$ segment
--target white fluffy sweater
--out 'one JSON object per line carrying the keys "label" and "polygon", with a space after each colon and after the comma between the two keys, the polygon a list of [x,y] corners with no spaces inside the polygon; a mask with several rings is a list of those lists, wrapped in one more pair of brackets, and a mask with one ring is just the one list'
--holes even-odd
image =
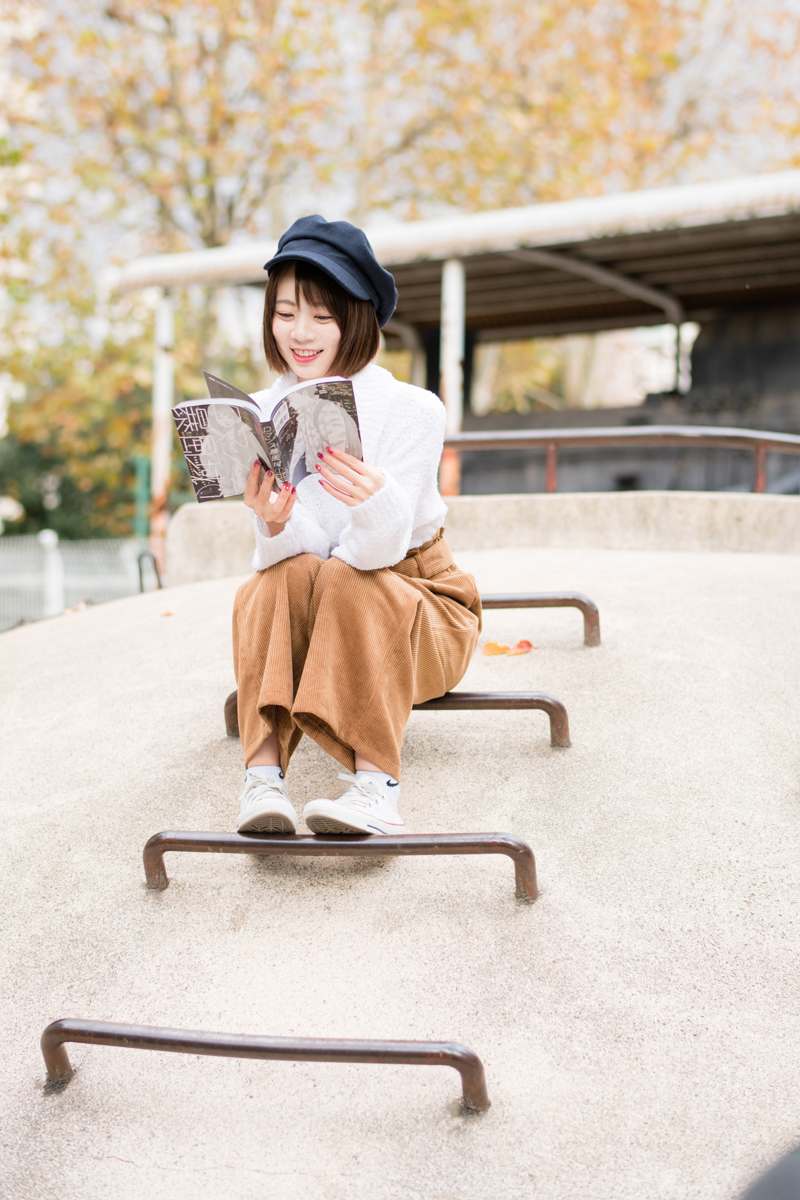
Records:
{"label": "white fluffy sweater", "polygon": [[[430,392],[396,380],[388,371],[372,363],[352,377],[361,434],[364,461],[384,471],[385,485],[360,505],[350,508],[321,488],[317,476],[307,477],[298,485],[296,502],[290,518],[280,533],[270,538],[265,522],[254,514],[256,541],[253,568],[261,571],[287,558],[307,552],[326,559],[335,555],[360,571],[389,567],[402,560],[408,551],[425,543],[442,527],[447,510],[438,490],[437,475],[445,428],[445,408],[439,399]],[[275,382],[271,388],[253,396],[265,411],[271,412],[284,390],[297,380],[291,371]]]}

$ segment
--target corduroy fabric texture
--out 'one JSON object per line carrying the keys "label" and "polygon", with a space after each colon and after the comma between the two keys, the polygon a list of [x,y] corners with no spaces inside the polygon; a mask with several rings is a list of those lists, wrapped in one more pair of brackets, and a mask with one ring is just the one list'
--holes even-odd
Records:
{"label": "corduroy fabric texture", "polygon": [[461,680],[476,646],[481,626],[481,604],[475,580],[455,565],[443,531],[391,568],[361,572],[336,557],[325,560],[311,554],[298,554],[256,574],[237,591],[233,620],[234,663],[238,687],[238,715],[246,763],[271,731],[270,714],[274,707],[282,767],[284,771],[304,732],[348,769],[355,770],[355,751],[399,780],[402,737],[413,704],[443,695]]}

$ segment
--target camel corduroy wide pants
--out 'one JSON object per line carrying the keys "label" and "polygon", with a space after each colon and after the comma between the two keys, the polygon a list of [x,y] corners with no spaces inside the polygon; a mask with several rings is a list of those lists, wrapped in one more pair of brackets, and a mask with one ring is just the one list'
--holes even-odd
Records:
{"label": "camel corduroy wide pants", "polygon": [[457,568],[442,532],[391,568],[361,572],[335,557],[325,560],[311,554],[296,555],[254,575],[237,592],[233,621],[234,662],[238,687],[239,724],[246,764],[271,730],[270,715],[274,708],[283,771],[304,732],[347,768],[354,770],[356,751],[399,780],[402,738],[412,705],[444,694],[461,680],[474,651],[481,626],[481,602],[473,577]]}

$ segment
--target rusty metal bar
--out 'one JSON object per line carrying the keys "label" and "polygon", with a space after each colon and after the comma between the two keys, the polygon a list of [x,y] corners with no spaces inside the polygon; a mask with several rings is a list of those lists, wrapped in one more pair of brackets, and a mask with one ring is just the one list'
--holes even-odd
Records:
{"label": "rusty metal bar", "polygon": [[461,1074],[463,1107],[478,1112],[490,1107],[483,1066],[476,1054],[460,1043],[367,1039],[292,1038],[205,1032],[76,1019],[61,1019],[49,1024],[41,1036],[41,1046],[49,1081],[66,1083],[74,1073],[65,1046],[67,1042],[222,1057],[268,1060],[355,1063],[380,1063],[452,1067]]}
{"label": "rusty metal bar", "polygon": [[380,857],[437,855],[505,854],[514,862],[516,892],[517,898],[534,901],[538,894],[535,859],[529,845],[517,836],[501,833],[471,833],[386,836],[310,837],[248,835],[220,832],[183,832],[165,831],[153,835],[146,844],[143,853],[143,861],[148,888],[162,890],[168,887],[169,881],[164,862],[165,852],[214,853],[241,853],[255,855],[312,857]]}
{"label": "rusty metal bar", "polygon": [[558,446],[554,441],[548,441],[546,452],[545,475],[545,489],[546,493],[551,494],[557,492],[558,472]]}
{"label": "rusty metal bar", "polygon": [[478,710],[501,709],[540,709],[548,714],[550,722],[551,745],[560,748],[570,748],[568,713],[562,702],[550,694],[543,692],[454,692],[413,706],[414,710]]}
{"label": "rusty metal bar", "polygon": [[[570,748],[568,713],[562,702],[547,692],[450,692],[442,696],[413,706],[414,711],[437,710],[539,709],[547,712],[550,723],[551,746],[561,748]],[[229,737],[239,737],[238,712],[238,691],[230,694],[225,702],[224,709],[226,732]]]}
{"label": "rusty metal bar", "polygon": [[482,607],[486,610],[493,609],[540,608],[557,607],[575,607],[582,612],[584,620],[584,643],[588,646],[601,645],[599,611],[595,602],[585,594],[577,592],[514,594],[494,594],[481,596]]}

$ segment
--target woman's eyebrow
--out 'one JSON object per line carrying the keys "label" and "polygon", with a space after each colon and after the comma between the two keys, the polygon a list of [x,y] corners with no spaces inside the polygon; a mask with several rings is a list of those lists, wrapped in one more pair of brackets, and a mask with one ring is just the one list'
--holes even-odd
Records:
{"label": "woman's eyebrow", "polygon": [[279,296],[276,300],[276,305],[290,305],[294,307],[296,306],[296,302],[294,298],[284,297]]}

